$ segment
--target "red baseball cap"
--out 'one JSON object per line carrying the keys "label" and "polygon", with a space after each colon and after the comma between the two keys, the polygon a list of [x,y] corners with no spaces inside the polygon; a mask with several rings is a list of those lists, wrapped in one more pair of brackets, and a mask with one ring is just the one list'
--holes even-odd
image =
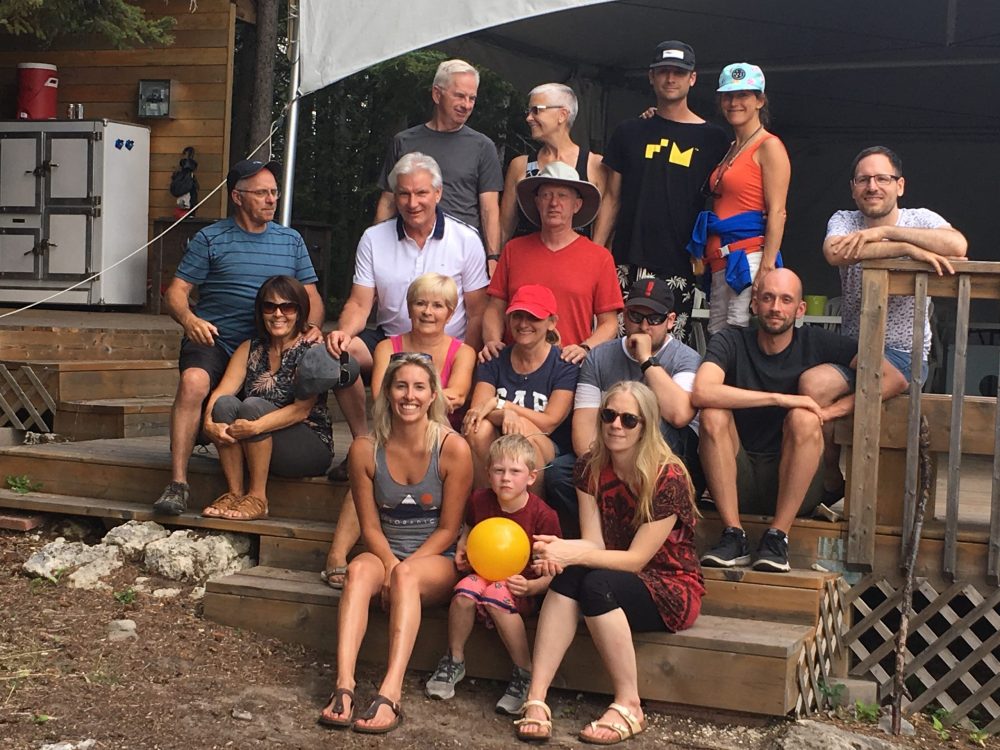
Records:
{"label": "red baseball cap", "polygon": [[557,307],[555,298],[553,293],[548,287],[540,285],[523,285],[516,291],[506,310],[506,315],[516,311],[524,311],[539,319],[543,319],[557,314]]}

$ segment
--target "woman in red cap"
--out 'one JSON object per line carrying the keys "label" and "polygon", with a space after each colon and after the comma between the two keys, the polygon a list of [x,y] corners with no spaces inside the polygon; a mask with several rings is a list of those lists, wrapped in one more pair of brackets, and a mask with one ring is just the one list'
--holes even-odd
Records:
{"label": "woman in red cap", "polygon": [[[542,465],[548,464],[555,456],[572,450],[569,419],[579,367],[561,359],[556,324],[558,319],[555,297],[548,287],[531,284],[519,287],[506,309],[506,323],[512,345],[501,350],[498,356],[478,366],[471,405],[463,423],[463,432],[472,449],[475,487],[487,487],[486,463],[490,445],[501,434],[522,434],[533,443]],[[541,473],[532,490],[538,493],[542,485]]]}

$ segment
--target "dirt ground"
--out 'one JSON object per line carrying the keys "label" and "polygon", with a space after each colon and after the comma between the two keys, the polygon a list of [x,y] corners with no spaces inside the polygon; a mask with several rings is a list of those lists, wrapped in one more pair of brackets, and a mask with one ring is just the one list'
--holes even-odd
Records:
{"label": "dirt ground", "polygon": [[[161,587],[182,587],[181,596],[160,600],[147,593],[127,595],[144,571],[128,564],[110,580],[110,590],[84,591],[24,576],[20,566],[33,551],[57,536],[53,520],[45,528],[27,533],[0,531],[0,748],[33,750],[47,743],[94,741],[93,750],[152,750],[156,749],[370,747],[386,742],[397,748],[516,747],[510,719],[496,715],[492,706],[504,688],[500,683],[465,679],[453,701],[433,702],[422,696],[423,674],[408,674],[403,703],[407,721],[388,740],[321,728],[314,723],[334,678],[330,655],[215,624],[202,618],[200,603],[191,597],[193,585],[152,579],[145,583],[150,592]],[[650,729],[627,746],[636,749],[766,750],[787,728],[788,722],[658,707],[647,709]],[[554,691],[550,701],[555,713],[554,747],[581,747],[574,734],[603,710],[607,697]],[[896,741],[906,748],[974,747],[965,731],[955,729],[947,742],[936,735],[926,721],[917,720],[917,737]],[[136,621],[138,638],[114,643],[106,639],[109,621],[128,618]],[[365,667],[358,679],[362,702],[375,693],[376,670]],[[844,728],[887,738],[876,730],[854,721],[838,721]],[[1000,748],[993,738],[984,747]]]}

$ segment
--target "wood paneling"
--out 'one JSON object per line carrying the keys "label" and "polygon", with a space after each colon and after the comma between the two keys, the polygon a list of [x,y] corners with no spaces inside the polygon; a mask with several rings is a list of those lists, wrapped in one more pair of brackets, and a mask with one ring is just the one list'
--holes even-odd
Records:
{"label": "wood paneling", "polygon": [[[232,73],[236,11],[230,0],[199,0],[195,13],[190,13],[188,0],[143,0],[139,5],[152,17],[172,15],[176,20],[173,45],[114,51],[103,39],[79,37],[57,41],[55,50],[29,50],[26,40],[0,36],[0,88],[14,92],[17,63],[28,60],[58,65],[60,82],[58,117],[64,117],[66,102],[81,102],[87,118],[103,118],[140,123],[151,128],[151,173],[150,218],[172,214],[176,199],[168,191],[170,174],[176,167],[186,146],[195,147],[202,197],[223,180],[229,149]],[[177,83],[172,93],[171,120],[137,120],[138,81],[142,79],[171,79]],[[221,190],[200,211],[205,216],[224,216],[227,212],[226,194]]]}

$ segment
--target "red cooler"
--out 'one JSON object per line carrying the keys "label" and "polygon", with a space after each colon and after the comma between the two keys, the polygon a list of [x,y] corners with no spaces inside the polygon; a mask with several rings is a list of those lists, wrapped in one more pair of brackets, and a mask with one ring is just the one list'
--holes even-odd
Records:
{"label": "red cooler", "polygon": [[18,94],[16,118],[22,120],[56,120],[58,84],[57,69],[55,65],[40,63],[23,63],[18,65]]}

